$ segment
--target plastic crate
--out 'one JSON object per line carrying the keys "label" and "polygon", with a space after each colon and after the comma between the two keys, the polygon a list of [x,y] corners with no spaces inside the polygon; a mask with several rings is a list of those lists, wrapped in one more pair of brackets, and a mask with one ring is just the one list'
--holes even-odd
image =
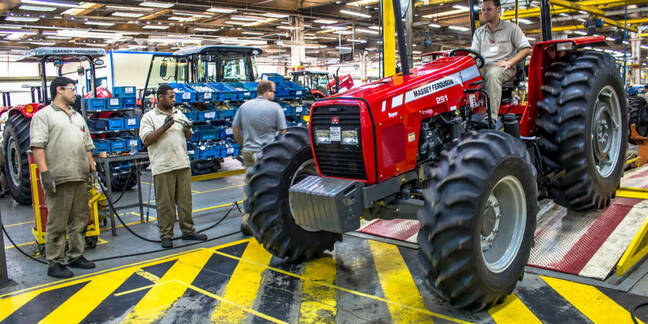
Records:
{"label": "plastic crate", "polygon": [[122,118],[109,118],[108,121],[108,125],[107,129],[111,131],[123,130],[124,128],[124,119]]}
{"label": "plastic crate", "polygon": [[217,100],[217,94],[215,93],[213,88],[206,84],[202,83],[191,83],[187,85],[196,92],[196,98],[197,102],[209,102]]}
{"label": "plastic crate", "polygon": [[285,78],[281,75],[276,73],[263,73],[261,77],[262,80],[268,80],[273,82],[277,85],[278,85],[285,82]]}
{"label": "plastic crate", "polygon": [[119,98],[135,98],[136,96],[136,88],[133,86],[119,86],[113,88],[113,96]]}
{"label": "plastic crate", "polygon": [[120,98],[106,98],[107,104],[107,109],[121,109],[122,107]]}
{"label": "plastic crate", "polygon": [[106,110],[107,106],[107,102],[105,98],[88,98],[84,99],[86,103],[86,110],[89,111],[93,111]]}
{"label": "plastic crate", "polygon": [[196,112],[200,115],[199,118],[202,121],[206,121],[215,120],[219,119],[220,113],[219,115],[219,111],[214,109],[209,109],[211,110],[201,111]]}
{"label": "plastic crate", "polygon": [[289,97],[297,99],[305,97],[307,90],[307,89],[296,83],[292,82],[285,82],[284,81],[283,86],[287,88],[289,92]]}
{"label": "plastic crate", "polygon": [[197,141],[201,142],[213,140],[218,140],[220,137],[220,129],[216,127],[209,125],[200,125],[195,127],[194,128],[194,136],[192,139],[195,137]]}
{"label": "plastic crate", "polygon": [[235,109],[231,109],[227,110],[219,110],[219,113],[220,119],[227,119],[234,118],[236,111]]}
{"label": "plastic crate", "polygon": [[196,158],[196,154],[197,148],[193,143],[187,142],[187,144],[186,144],[188,156],[190,160],[195,160]]}
{"label": "plastic crate", "polygon": [[196,102],[196,91],[192,89],[185,84],[179,83],[169,83],[168,85],[173,89],[176,95],[175,98],[175,102],[177,103],[192,102]]}
{"label": "plastic crate", "polygon": [[93,150],[93,154],[98,154],[101,152],[110,152],[111,147],[110,146],[110,141],[109,141],[102,139],[94,139],[94,143],[95,149]]}
{"label": "plastic crate", "polygon": [[120,98],[121,102],[121,107],[125,109],[136,108],[137,106],[137,102],[135,97],[126,97],[124,98]]}
{"label": "plastic crate", "polygon": [[187,112],[183,112],[186,118],[192,121],[202,121],[200,120],[199,120],[198,111],[192,111],[194,110]]}
{"label": "plastic crate", "polygon": [[[251,82],[231,82],[227,84],[236,91],[237,96],[237,100],[247,100],[256,97],[256,83]],[[246,86],[246,84],[244,83],[250,83],[255,84],[252,86]]]}
{"label": "plastic crate", "polygon": [[138,129],[139,127],[139,122],[140,122],[139,118],[135,117],[128,117],[130,118],[125,118],[123,119],[124,125],[124,129]]}
{"label": "plastic crate", "polygon": [[214,91],[217,96],[216,101],[231,101],[238,100],[237,96],[236,95],[236,91],[225,83],[208,83],[207,85],[214,89]]}
{"label": "plastic crate", "polygon": [[88,119],[87,122],[89,128],[91,132],[93,132],[106,131],[108,126],[108,120],[106,119]]}
{"label": "plastic crate", "polygon": [[111,170],[112,173],[118,173],[125,172],[129,170],[131,166],[131,163],[127,161],[124,161],[120,162],[113,162],[109,164],[109,166]]}
{"label": "plastic crate", "polygon": [[290,98],[291,98],[290,92],[290,88],[289,86],[285,86],[285,84],[276,83],[275,86],[275,90],[276,90],[275,94],[275,98],[285,99]]}
{"label": "plastic crate", "polygon": [[126,143],[124,139],[119,137],[115,137],[117,138],[113,138],[109,139],[110,143],[110,152],[117,153],[123,152],[128,150],[126,147]]}
{"label": "plastic crate", "polygon": [[141,139],[137,138],[139,137],[129,136],[125,136],[127,137],[123,137],[123,138],[126,148],[127,151],[130,151],[132,143],[133,144],[134,142],[137,151],[138,151],[142,150],[142,146]]}

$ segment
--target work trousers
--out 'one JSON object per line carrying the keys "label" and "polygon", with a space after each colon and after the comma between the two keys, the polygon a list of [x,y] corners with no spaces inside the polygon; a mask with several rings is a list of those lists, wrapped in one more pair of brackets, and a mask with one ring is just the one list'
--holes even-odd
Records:
{"label": "work trousers", "polygon": [[45,200],[48,210],[48,214],[46,226],[46,256],[49,264],[58,263],[64,263],[65,256],[65,252],[66,233],[69,241],[69,248],[67,252],[68,260],[73,261],[83,254],[85,247],[85,234],[89,218],[89,213],[88,186],[86,181],[75,181],[73,182],[67,182],[56,185],[56,193],[45,189]]}
{"label": "work trousers", "polygon": [[192,217],[191,171],[190,167],[155,175],[154,179],[156,198],[156,205],[158,225],[160,233],[160,238],[169,238],[173,237],[173,229],[175,224],[176,214],[176,207],[179,220],[179,225],[182,233],[187,234],[195,232],[194,223]]}
{"label": "work trousers", "polygon": [[[252,167],[254,167],[256,163],[256,157],[258,153],[252,151],[242,150],[241,155],[242,153],[243,163],[246,168],[245,184],[247,187],[251,175]],[[244,212],[242,216],[242,222],[246,222],[249,216],[249,211],[248,213],[249,207],[247,201],[247,195],[244,189],[244,200],[243,204]]]}
{"label": "work trousers", "polygon": [[485,82],[485,86],[490,98],[491,117],[495,122],[499,114],[499,110],[501,102],[502,90],[502,84],[515,76],[516,72],[516,68],[505,69],[494,64],[484,64],[480,69],[480,73]]}

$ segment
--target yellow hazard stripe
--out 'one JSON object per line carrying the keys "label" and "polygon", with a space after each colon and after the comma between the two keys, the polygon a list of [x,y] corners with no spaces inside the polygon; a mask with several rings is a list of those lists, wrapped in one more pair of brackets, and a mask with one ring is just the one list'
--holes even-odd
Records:
{"label": "yellow hazard stripe", "polygon": [[510,294],[502,304],[492,307],[488,312],[496,323],[523,323],[527,324],[536,323],[542,323],[524,304],[515,294]]}
{"label": "yellow hazard stripe", "polygon": [[[423,300],[407,266],[396,245],[369,240],[369,245],[372,252],[375,265],[382,288],[386,299],[396,301],[417,308],[425,308]],[[388,304],[393,323],[431,322],[432,318],[428,314],[422,313],[410,308],[403,308],[392,304]]]}
{"label": "yellow hazard stripe", "polygon": [[323,257],[306,263],[302,276],[311,279],[302,283],[302,299],[299,319],[299,323],[334,323],[337,312],[336,294],[336,290],[329,286],[325,286],[320,283],[327,283],[331,286],[334,282],[336,277],[336,261],[331,257]]}
{"label": "yellow hazard stripe", "polygon": [[26,293],[13,297],[8,297],[0,300],[0,321],[2,321],[12,314],[12,313],[20,308],[42,292],[39,291],[34,291]]}
{"label": "yellow hazard stripe", "polygon": [[595,323],[617,323],[621,321],[630,322],[630,313],[596,288],[592,286],[549,277],[541,276],[544,281],[588,318]]}
{"label": "yellow hazard stripe", "polygon": [[79,323],[118,288],[135,272],[136,268],[129,268],[109,273],[96,277],[57,308],[41,321],[41,323]]}
{"label": "yellow hazard stripe", "polygon": [[167,284],[167,282],[173,282],[178,281],[191,283],[200,272],[211,256],[208,251],[198,251],[187,255],[181,256],[165,274],[158,281],[157,278],[148,277],[146,278],[157,284],[141,299],[130,313],[126,317],[125,322],[151,322],[156,321],[165,316],[166,312],[185,292],[188,287],[176,284]]}
{"label": "yellow hazard stripe", "polygon": [[[238,307],[227,303],[222,303],[215,308],[211,318],[212,322],[219,323],[242,323],[246,318],[246,313],[244,308],[251,308],[255,300],[262,281],[262,275],[266,268],[256,266],[247,262],[239,262],[232,275],[228,283],[222,296],[224,299],[238,305]],[[268,265],[271,259],[271,255],[260,245],[255,240],[251,240],[243,254],[241,259],[258,264]]]}

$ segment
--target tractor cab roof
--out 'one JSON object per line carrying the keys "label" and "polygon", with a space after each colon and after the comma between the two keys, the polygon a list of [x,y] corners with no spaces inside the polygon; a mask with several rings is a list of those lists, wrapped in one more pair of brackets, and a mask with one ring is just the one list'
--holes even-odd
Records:
{"label": "tractor cab roof", "polygon": [[258,55],[262,53],[262,51],[260,48],[244,46],[210,45],[212,46],[196,46],[186,47],[174,52],[173,51],[173,56],[189,56],[198,54],[201,55],[230,55],[234,54],[253,55]]}
{"label": "tractor cab roof", "polygon": [[105,50],[92,48],[80,48],[58,47],[41,47],[29,51],[17,60],[20,62],[39,62],[45,59],[50,62],[53,61],[76,62],[88,60],[88,57],[94,59],[102,57],[106,55]]}

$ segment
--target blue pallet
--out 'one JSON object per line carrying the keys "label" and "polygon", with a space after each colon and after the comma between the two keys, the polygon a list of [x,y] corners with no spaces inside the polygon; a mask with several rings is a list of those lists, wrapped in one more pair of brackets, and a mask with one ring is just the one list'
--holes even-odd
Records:
{"label": "blue pallet", "polygon": [[106,99],[104,98],[88,98],[84,99],[86,103],[86,109],[87,111],[91,111],[106,110],[107,104]]}
{"label": "blue pallet", "polygon": [[136,88],[133,86],[119,86],[113,88],[113,96],[119,98],[135,98],[136,96]]}
{"label": "blue pallet", "polygon": [[98,154],[101,152],[110,152],[110,142],[106,140],[102,139],[94,139],[94,143],[95,149],[93,150],[93,154]]}
{"label": "blue pallet", "polygon": [[173,88],[176,95],[175,97],[175,101],[178,105],[180,103],[191,102],[196,102],[196,96],[197,92],[185,84],[179,83],[169,83],[168,85]]}
{"label": "blue pallet", "polygon": [[131,117],[129,118],[125,118],[123,119],[124,125],[124,129],[138,129],[139,127],[139,122],[140,122],[139,118],[135,117]]}
{"label": "blue pallet", "polygon": [[128,97],[124,98],[121,98],[121,107],[125,109],[136,108],[137,106],[137,101],[135,97]]}
{"label": "blue pallet", "polygon": [[124,129],[124,119],[122,118],[109,118],[108,121],[108,130],[115,131]]}
{"label": "blue pallet", "polygon": [[215,94],[216,93],[217,97],[216,101],[233,101],[238,100],[236,93],[238,93],[236,91],[225,83],[209,83],[205,85],[207,85],[214,89]]}
{"label": "blue pallet", "polygon": [[120,98],[106,98],[107,103],[107,109],[121,109],[122,107]]}

